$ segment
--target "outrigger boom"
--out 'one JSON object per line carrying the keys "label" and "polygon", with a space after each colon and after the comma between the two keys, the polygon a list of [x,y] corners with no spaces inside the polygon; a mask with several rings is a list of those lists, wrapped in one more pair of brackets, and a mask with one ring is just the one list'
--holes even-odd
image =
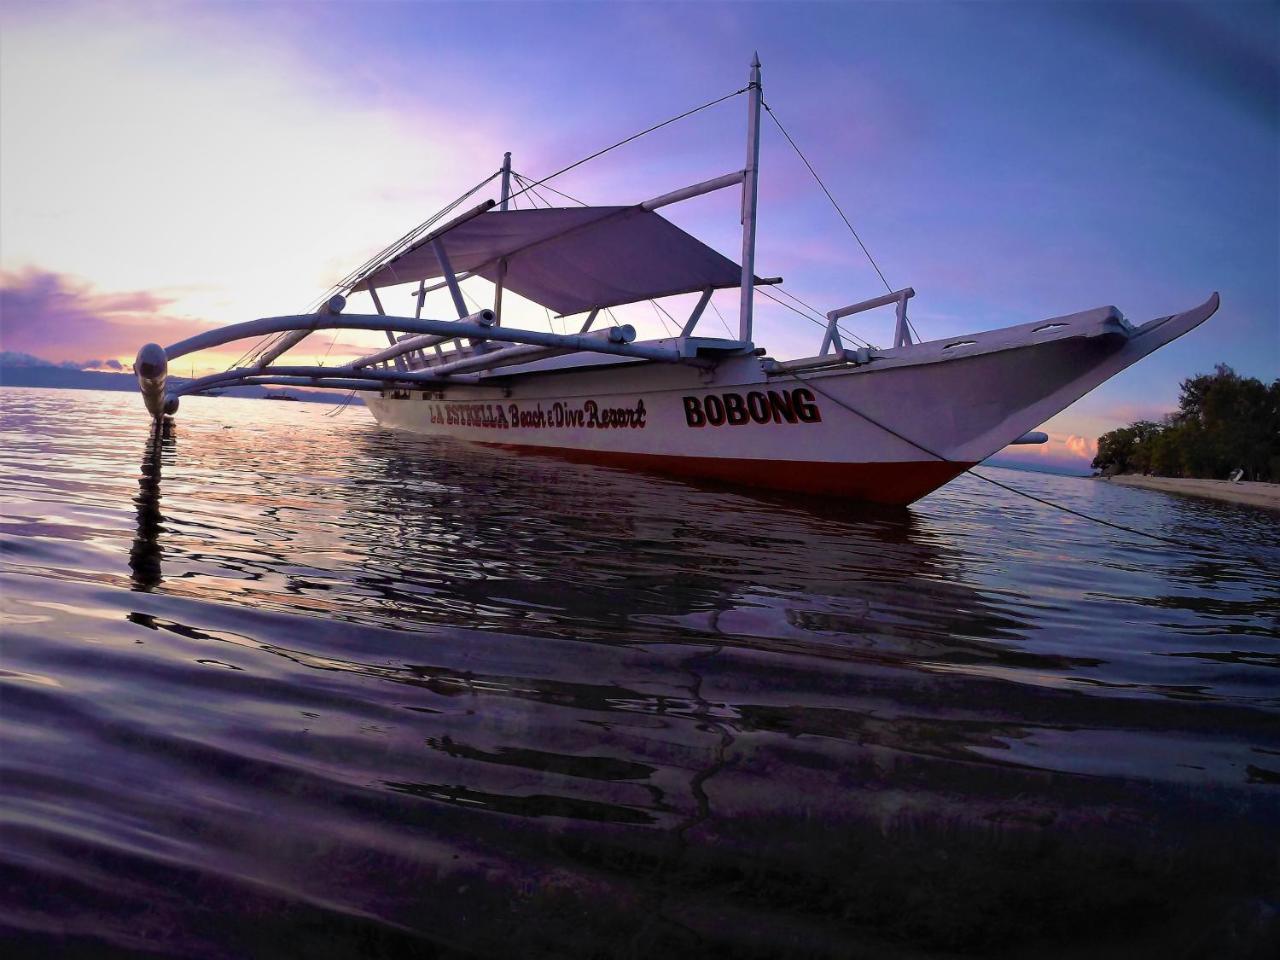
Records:
{"label": "outrigger boom", "polygon": [[[181,396],[244,385],[283,384],[361,390],[374,417],[384,426],[538,453],[737,483],[898,504],[910,503],[1011,442],[1044,442],[1032,429],[1120,370],[1199,324],[1217,309],[1217,294],[1199,308],[1133,327],[1113,306],[946,340],[917,342],[906,315],[914,290],[908,286],[813,318],[824,331],[817,355],[783,362],[768,357],[752,343],[755,287],[782,282],[754,275],[762,86],[759,59],[754,57],[747,87],[747,149],[743,168],[629,206],[517,207],[518,196],[538,197],[537,187],[512,170],[509,152],[488,182],[500,177],[501,193],[442,223],[424,223],[342,280],[314,313],[264,318],[215,329],[165,347],[152,343],[141,348],[134,366],[146,407],[155,420],[176,413]],[[741,265],[668,222],[656,210],[735,185],[741,189]],[[602,313],[616,306],[686,294],[699,295],[677,336],[638,342],[630,324],[594,327]],[[388,345],[348,363],[330,367],[276,362],[315,330],[382,331]],[[169,362],[200,350],[262,336],[268,338],[241,366],[187,382],[169,382]],[[890,304],[897,310],[894,343],[890,349],[848,345],[840,320]],[[577,334],[525,329],[503,322],[503,298],[510,291],[563,317],[584,317]],[[693,335],[716,290],[739,289],[738,337],[721,339]],[[387,315],[380,292],[399,287],[417,299],[413,317]],[[457,319],[422,318],[426,293],[447,288]],[[460,286],[480,279],[492,285],[492,308],[470,309]],[[347,296],[367,292],[376,313],[346,314]]]}

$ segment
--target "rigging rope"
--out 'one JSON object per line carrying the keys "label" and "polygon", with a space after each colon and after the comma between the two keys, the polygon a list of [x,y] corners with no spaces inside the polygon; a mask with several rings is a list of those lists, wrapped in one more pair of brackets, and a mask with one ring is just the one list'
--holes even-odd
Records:
{"label": "rigging rope", "polygon": [[751,87],[747,86],[696,107],[656,124],[570,164],[531,184],[512,196],[516,196],[541,185],[575,168],[670,124],[686,118],[746,92]]}
{"label": "rigging rope", "polygon": [[[537,201],[538,195],[534,192],[530,192],[527,202],[531,208],[538,209],[538,205]],[[517,187],[523,187],[527,181],[519,175],[512,171],[511,175]],[[514,204],[515,198],[518,194],[509,194],[508,199],[509,203]],[[520,193],[525,192],[522,189]]]}
{"label": "rigging rope", "polygon": [[[375,254],[312,302],[304,312],[311,313],[322,303],[336,293],[344,293],[365,274],[371,272],[378,265],[402,252],[402,247],[412,245],[427,230],[459,205],[501,174],[498,170],[452,201],[427,219]],[[252,362],[287,336],[292,331],[284,331],[266,337],[251,345],[241,357],[227,369],[234,369]]]}
{"label": "rigging rope", "polygon": [[341,328],[337,328],[334,335],[324,354],[320,359],[319,366],[324,366],[326,360],[334,346],[341,332]]}
{"label": "rigging rope", "polygon": [[667,337],[670,338],[673,336],[663,316],[671,317],[665,310],[663,310],[655,300],[649,298],[649,302],[654,309],[655,313],[662,328]]}
{"label": "rigging rope", "polygon": [[[964,472],[1009,492],[1049,507],[1097,524],[1180,548],[1195,551],[1200,549],[1196,544],[1160,535],[1103,519],[1024,491],[978,472],[969,466]],[[763,106],[779,130],[798,155],[848,228],[888,291],[894,291],[854,227],[814,168],[768,104],[762,100]],[[814,383],[791,371],[786,372],[796,380],[807,385],[830,401],[941,462],[953,462],[842,401]],[[918,343],[921,339],[908,318],[907,325]],[[1248,555],[1241,555],[1246,559],[1261,566],[1263,561]],[[763,294],[775,302],[782,303],[761,290]],[[784,295],[799,300],[783,289]]]}
{"label": "rigging rope", "polygon": [[[894,292],[874,258],[847,216],[808,159],[782,124],[768,103],[762,99],[761,102],[770,117],[809,171],[851,233],[889,293]],[[921,339],[907,318],[907,324],[918,343]]]}
{"label": "rigging rope", "polygon": [[[1104,526],[1190,551],[1200,551],[1200,547],[1193,543],[1163,536],[1100,518],[1029,493],[977,472],[971,467],[966,467],[963,472],[1019,496],[1088,521]],[[797,381],[804,384],[840,407],[943,463],[956,463],[891,428],[819,387],[814,381],[802,377],[792,371],[786,370],[787,374]],[[1265,561],[1247,554],[1238,555],[1256,565],[1266,568]]]}
{"label": "rigging rope", "polygon": [[716,314],[730,339],[736,339],[736,338],[714,301],[714,294],[713,298],[708,302]]}
{"label": "rigging rope", "polygon": [[[548,191],[583,206],[587,204],[547,185],[548,181],[641,137],[728,100],[750,89],[750,85],[658,123],[568,165],[533,183],[513,171],[509,171],[521,189],[507,196],[508,203],[515,209],[517,197],[529,192],[531,205],[536,208],[539,199],[549,207],[553,206],[536,188],[545,186]],[[379,266],[399,255],[440,219],[501,174],[499,169],[432,216],[374,255],[332,287],[308,308],[309,313],[328,297],[352,286]],[[1016,495],[1087,521],[1179,548],[1195,551],[1201,549],[1197,545],[1103,519],[1019,489],[966,467],[963,472]],[[868,248],[816,170],[763,97],[760,103],[801,160],[845,224],[888,291],[894,292]],[[847,411],[943,463],[956,463],[841,400],[812,381],[788,369],[788,375]],[[793,294],[779,287],[779,292],[808,309],[813,317],[759,289],[760,293],[775,303],[825,327],[825,319],[819,320],[817,310]],[[287,334],[279,332],[249,349],[232,367],[237,367],[248,358],[259,356]],[[352,392],[326,416],[337,416],[354,400],[356,390]],[[663,314],[675,322],[671,315],[650,298],[664,329],[669,334]],[[710,299],[710,304],[731,337],[732,333],[715,303]],[[870,347],[868,342],[836,326],[843,335]],[[1243,558],[1262,567],[1263,561],[1243,553]],[[907,324],[916,341],[921,339],[908,318]],[[337,333],[321,361],[322,366],[337,339]],[[617,320],[610,308],[606,312],[616,325]],[[552,317],[547,310],[549,326]]]}
{"label": "rigging rope", "polygon": [[354,398],[357,391],[351,390],[345,398],[340,403],[335,405],[335,409],[325,412],[323,416],[334,418],[345,410]]}
{"label": "rigging rope", "polygon": [[[758,292],[782,306],[826,329],[828,321],[817,310],[794,295],[785,290],[780,286],[776,286],[775,289],[800,303],[811,312],[811,316],[792,306],[776,299],[767,291],[757,288]],[[846,337],[869,348],[873,345],[859,336],[850,333],[837,323],[836,328],[842,337]]]}
{"label": "rigging rope", "polygon": [[502,171],[498,170],[491,174],[443,208],[371,257],[332,287],[327,293],[314,302],[316,306],[333,293],[343,291],[356,283],[376,267],[397,256],[406,248],[413,245],[427,230],[454,209],[500,175]]}
{"label": "rigging rope", "polygon": [[[589,204],[568,195],[548,185],[542,184],[542,188],[565,199],[583,206],[589,206]],[[518,178],[523,181],[528,182],[527,179],[522,176]]]}
{"label": "rigging rope", "polygon": [[[764,289],[756,288],[755,292],[759,293],[777,304],[818,325],[825,329],[827,325],[825,318],[821,319],[808,315],[797,308],[774,297]],[[851,339],[862,343],[866,346],[871,347],[868,343],[855,335],[850,334],[841,327],[838,328],[842,336],[847,336]]]}

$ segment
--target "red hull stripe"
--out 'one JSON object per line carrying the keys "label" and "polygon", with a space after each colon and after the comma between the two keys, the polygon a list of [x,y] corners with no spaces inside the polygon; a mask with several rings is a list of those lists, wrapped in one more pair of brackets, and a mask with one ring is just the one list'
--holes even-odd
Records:
{"label": "red hull stripe", "polygon": [[715,480],[740,485],[822,496],[834,496],[879,504],[906,505],[926,495],[975,465],[969,462],[929,461],[857,463],[815,462],[675,456],[483,442],[487,445],[529,454],[539,454],[580,462],[645,471],[667,475]]}

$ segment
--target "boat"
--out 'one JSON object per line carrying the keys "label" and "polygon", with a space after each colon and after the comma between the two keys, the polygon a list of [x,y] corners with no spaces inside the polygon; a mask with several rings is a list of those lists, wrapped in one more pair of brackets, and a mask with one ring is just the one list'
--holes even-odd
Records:
{"label": "boat", "polygon": [[[815,355],[779,360],[753,342],[754,298],[782,280],[755,274],[756,222],[763,87],[758,56],[741,94],[747,103],[746,159],[741,169],[637,203],[611,206],[517,206],[515,198],[547,181],[526,181],[511,169],[511,154],[486,182],[500,193],[446,220],[442,214],[415,228],[347,276],[308,313],[235,323],[167,346],[149,343],[138,352],[135,369],[146,408],[156,421],[176,414],[181,397],[244,384],[316,386],[360,391],[377,422],[387,428],[599,464],[799,493],[897,505],[913,503],[1011,443],[1045,441],[1034,429],[1109,378],[1203,322],[1219,308],[1216,292],[1195,309],[1133,325],[1112,305],[961,336],[922,341],[908,318],[909,286],[826,311]],[[664,219],[661,208],[726,188],[741,192],[741,252],[737,262]],[[381,330],[388,346],[345,364],[328,367],[281,363],[285,352],[317,330]],[[698,299],[677,333],[640,341],[631,325],[601,320],[613,307],[692,295]],[[193,352],[249,338],[264,338],[240,366],[183,384],[167,383],[168,363]],[[521,295],[578,328],[573,332],[527,329],[503,323],[503,293]],[[859,344],[841,322],[881,307],[897,313],[892,347]],[[717,290],[738,290],[737,334],[705,336],[697,328]],[[423,318],[426,293],[447,288],[457,317]],[[385,311],[382,300],[395,295],[417,302],[412,317]],[[473,309],[462,293],[463,282],[489,296],[492,306]],[[348,297],[366,295],[373,313],[347,313]]]}

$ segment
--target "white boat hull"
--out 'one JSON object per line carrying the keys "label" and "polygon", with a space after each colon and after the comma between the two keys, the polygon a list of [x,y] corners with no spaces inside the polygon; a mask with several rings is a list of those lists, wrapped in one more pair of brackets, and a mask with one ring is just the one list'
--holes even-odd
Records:
{"label": "white boat hull", "polygon": [[365,399],[378,423],[391,428],[605,464],[760,487],[902,505],[920,498],[1037,426],[1106,379],[1203,320],[1216,309],[1216,296],[1200,308],[1133,328],[1111,307],[1055,320],[881,352],[868,364],[789,372],[752,355],[727,358],[709,372],[682,365],[645,362],[608,362],[562,368],[551,365],[505,373],[486,382],[385,391]]}

